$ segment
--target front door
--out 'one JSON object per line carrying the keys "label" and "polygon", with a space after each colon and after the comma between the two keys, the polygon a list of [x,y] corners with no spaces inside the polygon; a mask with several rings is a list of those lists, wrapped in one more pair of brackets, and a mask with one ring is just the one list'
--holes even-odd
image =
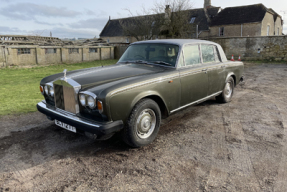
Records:
{"label": "front door", "polygon": [[181,107],[192,103],[196,101],[206,97],[208,93],[208,77],[207,70],[206,66],[202,65],[200,50],[200,46],[198,45],[188,45],[183,48],[184,63],[179,70],[181,82],[181,101],[180,103]]}

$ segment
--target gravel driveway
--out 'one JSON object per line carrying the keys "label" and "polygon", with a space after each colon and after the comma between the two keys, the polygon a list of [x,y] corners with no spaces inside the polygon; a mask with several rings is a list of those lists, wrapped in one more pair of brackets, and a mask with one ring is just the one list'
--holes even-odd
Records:
{"label": "gravel driveway", "polygon": [[38,112],[19,116],[8,116],[0,118],[0,192],[5,191],[221,191],[287,191],[287,65],[275,64],[252,65],[248,64],[245,69],[245,81],[236,87],[232,102],[227,104],[219,104],[212,100],[208,101],[196,106],[190,107],[171,116],[163,121],[157,140],[150,145],[139,149],[133,149],[124,144],[117,136],[107,141],[94,141],[83,136],[75,134],[57,127],[43,115]]}

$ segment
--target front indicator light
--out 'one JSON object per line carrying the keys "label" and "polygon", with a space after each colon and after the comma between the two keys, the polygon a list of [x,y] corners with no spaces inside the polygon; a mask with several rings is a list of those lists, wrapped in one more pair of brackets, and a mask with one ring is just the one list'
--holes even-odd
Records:
{"label": "front indicator light", "polygon": [[44,95],[44,91],[43,86],[40,86],[40,90],[42,94],[43,95]]}
{"label": "front indicator light", "polygon": [[95,108],[95,101],[93,97],[92,96],[88,96],[87,103],[88,101],[88,105],[91,109]]}
{"label": "front indicator light", "polygon": [[80,100],[80,102],[82,106],[86,106],[86,99],[85,95],[81,94],[79,98]]}
{"label": "front indicator light", "polygon": [[100,113],[104,112],[103,111],[103,106],[101,101],[97,101],[97,106]]}

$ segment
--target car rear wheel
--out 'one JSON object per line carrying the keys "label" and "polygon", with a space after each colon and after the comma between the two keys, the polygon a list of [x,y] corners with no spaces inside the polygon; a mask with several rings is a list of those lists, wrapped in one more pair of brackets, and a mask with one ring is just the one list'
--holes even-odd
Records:
{"label": "car rear wheel", "polygon": [[222,94],[218,96],[217,95],[216,100],[222,103],[226,103],[230,102],[233,95],[234,89],[234,79],[231,77],[229,77],[226,82],[225,86],[222,93],[220,93]]}
{"label": "car rear wheel", "polygon": [[161,114],[160,109],[156,102],[150,99],[143,99],[136,104],[131,113],[126,124],[122,133],[123,140],[129,145],[133,147],[139,147],[147,145],[154,141],[158,133],[160,125],[161,118]]}

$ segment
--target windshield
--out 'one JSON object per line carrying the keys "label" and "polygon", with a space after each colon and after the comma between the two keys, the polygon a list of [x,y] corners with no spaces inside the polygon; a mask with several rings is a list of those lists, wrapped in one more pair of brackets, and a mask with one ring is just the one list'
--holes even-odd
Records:
{"label": "windshield", "polygon": [[179,49],[179,46],[175,45],[167,44],[155,44],[147,43],[145,44],[136,44],[129,46],[122,56],[119,61],[121,63],[134,63],[132,62],[139,63],[151,63],[158,64],[162,65],[175,66],[178,53]]}

